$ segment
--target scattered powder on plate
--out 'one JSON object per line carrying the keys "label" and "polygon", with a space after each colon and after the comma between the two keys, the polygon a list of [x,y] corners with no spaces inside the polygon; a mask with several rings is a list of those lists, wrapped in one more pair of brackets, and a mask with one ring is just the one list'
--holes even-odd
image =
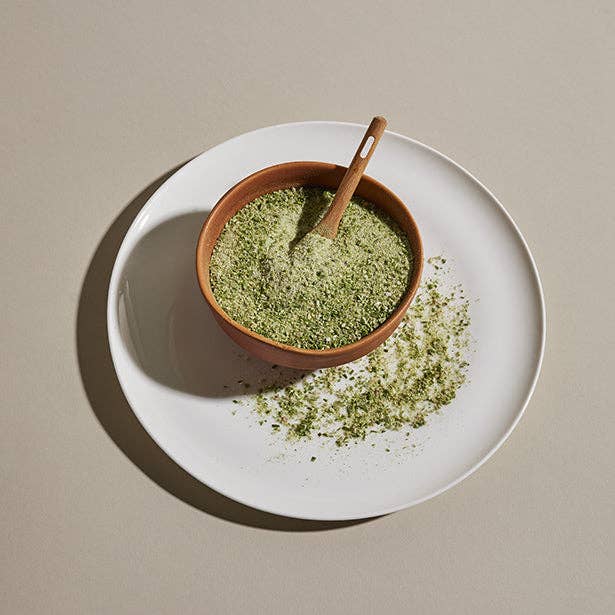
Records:
{"label": "scattered powder on plate", "polygon": [[445,258],[435,257],[428,260],[435,272],[425,280],[400,326],[386,342],[367,356],[346,365],[305,373],[273,367],[280,373],[279,380],[246,400],[274,431],[284,433],[290,439],[331,438],[341,447],[355,440],[363,440],[370,434],[420,427],[425,424],[428,415],[438,411],[452,401],[465,381],[468,365],[467,356],[471,338],[469,332],[469,302],[460,285],[447,289],[442,277]]}

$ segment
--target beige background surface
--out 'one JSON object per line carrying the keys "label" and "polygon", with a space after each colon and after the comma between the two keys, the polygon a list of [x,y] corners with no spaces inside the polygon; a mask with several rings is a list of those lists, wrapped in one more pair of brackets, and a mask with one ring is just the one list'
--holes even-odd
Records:
{"label": "beige background surface", "polygon": [[[614,313],[613,202],[615,19],[613,2],[543,2],[408,2],[92,3],[5,3],[0,38],[2,154],[1,253],[0,608],[1,613],[614,613]],[[511,438],[487,464],[455,489],[413,509],[356,525],[316,524],[276,518],[234,504],[197,483],[169,461],[139,429],[114,381],[105,344],[104,305],[107,278],[121,237],[160,175],[220,141],[253,128],[292,120],[329,119],[365,122],[376,113],[386,114],[392,129],[433,145],[465,166],[496,193],[523,230],[539,265],[547,299],[548,343],[542,376],[527,412]]]}

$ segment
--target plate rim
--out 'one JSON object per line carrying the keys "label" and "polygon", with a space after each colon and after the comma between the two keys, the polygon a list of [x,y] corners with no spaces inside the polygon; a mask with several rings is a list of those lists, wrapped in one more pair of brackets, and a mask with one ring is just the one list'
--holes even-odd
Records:
{"label": "plate rim", "polygon": [[489,196],[511,226],[520,242],[531,267],[540,307],[540,347],[531,382],[524,399],[512,422],[499,439],[476,463],[454,480],[426,495],[403,504],[388,507],[360,514],[352,513],[333,515],[301,514],[263,505],[230,493],[223,487],[195,475],[191,469],[186,467],[162,446],[143,421],[124,384],[115,355],[116,340],[122,339],[115,313],[118,295],[118,281],[125,262],[124,254],[129,248],[131,241],[127,241],[146,215],[158,196],[171,180],[175,181],[201,157],[246,136],[265,131],[293,126],[327,125],[350,126],[365,129],[366,124],[328,120],[310,120],[269,125],[233,136],[199,153],[183,165],[162,183],[148,199],[136,216],[126,232],[115,257],[107,291],[106,319],[109,348],[114,369],[123,394],[141,426],[167,456],[195,479],[226,497],[251,508],[272,514],[292,518],[315,521],[346,521],[379,517],[412,507],[436,497],[456,486],[480,468],[507,440],[522,418],[535,390],[543,364],[546,342],[546,309],[544,292],[539,272],[533,255],[526,240],[515,221],[494,193],[464,167],[438,150],[418,140],[390,130],[384,132],[419,147],[442,159],[461,172]]}

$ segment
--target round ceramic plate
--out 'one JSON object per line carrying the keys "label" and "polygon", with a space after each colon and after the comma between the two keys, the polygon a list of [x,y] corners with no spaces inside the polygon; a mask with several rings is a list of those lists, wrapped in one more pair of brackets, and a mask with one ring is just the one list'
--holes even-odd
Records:
{"label": "round ceramic plate", "polygon": [[340,449],[328,441],[287,442],[282,434],[260,425],[247,403],[233,403],[234,398],[247,401],[243,382],[254,378],[266,367],[250,359],[219,330],[198,290],[194,262],[196,239],[209,210],[232,185],[261,168],[286,161],[317,160],[347,165],[365,130],[361,125],[332,122],[306,122],[269,127],[238,136],[198,156],[178,171],[154,194],[132,224],[117,255],[108,295],[108,328],[111,353],[122,389],[141,424],[168,455],[197,479],[239,502],[273,513],[307,519],[336,520],[372,517],[408,507],[441,493],[473,472],[501,445],[517,423],[531,396],[541,365],[545,333],[544,303],[538,273],[525,241],[509,215],[490,192],[460,166],[434,150],[399,134],[385,133],[367,172],[394,191],[409,207],[421,231],[426,255],[444,255],[451,265],[452,282],[461,283],[471,299],[471,334],[475,341],[467,380],[452,403],[411,434],[412,446],[395,447],[395,433],[386,446],[362,442]]}

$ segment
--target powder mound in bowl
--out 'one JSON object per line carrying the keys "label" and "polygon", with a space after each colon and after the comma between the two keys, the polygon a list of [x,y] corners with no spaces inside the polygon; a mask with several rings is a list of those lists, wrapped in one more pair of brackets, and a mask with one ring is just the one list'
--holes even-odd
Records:
{"label": "powder mound in bowl", "polygon": [[322,217],[333,199],[333,192],[317,187],[298,187],[274,191],[256,198],[228,221],[219,237],[210,261],[210,281],[216,301],[230,317],[252,331],[279,342],[300,348],[320,350],[338,347],[358,341],[384,323],[404,297],[412,270],[412,252],[405,234],[389,216],[372,204],[356,197],[352,199],[341,221],[336,239],[332,240],[308,232]]}

